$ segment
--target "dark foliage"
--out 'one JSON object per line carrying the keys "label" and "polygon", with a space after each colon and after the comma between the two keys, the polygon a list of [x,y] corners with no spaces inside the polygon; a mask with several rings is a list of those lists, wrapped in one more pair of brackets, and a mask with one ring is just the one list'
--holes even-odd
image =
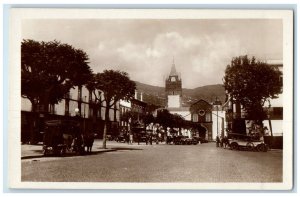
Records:
{"label": "dark foliage", "polygon": [[278,69],[278,68],[256,60],[254,57],[250,59],[246,56],[240,56],[232,59],[231,64],[227,66],[225,73],[224,82],[224,86],[226,90],[232,96],[234,100],[240,102],[247,114],[247,119],[257,120],[261,121],[261,120],[265,119],[266,115],[263,109],[264,104],[268,99],[272,99],[277,98],[278,94],[282,93],[282,84],[280,78],[282,74]]}
{"label": "dark foliage", "polygon": [[88,57],[86,53],[80,49],[76,49],[70,45],[61,43],[59,41],[41,42],[30,40],[23,40],[21,44],[21,93],[22,97],[27,98],[31,101],[33,105],[38,103],[42,103],[46,106],[48,104],[57,104],[73,86],[81,86],[85,84],[91,75],[92,72],[88,64]]}

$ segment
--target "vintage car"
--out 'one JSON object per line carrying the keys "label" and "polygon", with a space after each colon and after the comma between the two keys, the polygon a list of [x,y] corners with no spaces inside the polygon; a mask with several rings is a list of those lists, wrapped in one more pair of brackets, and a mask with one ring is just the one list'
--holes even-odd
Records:
{"label": "vintage car", "polygon": [[255,151],[264,152],[268,151],[268,145],[266,144],[261,140],[255,137],[246,135],[234,133],[230,133],[228,136],[228,142],[230,149],[235,150],[242,150]]}
{"label": "vintage car", "polygon": [[176,145],[195,145],[199,143],[199,141],[193,138],[190,138],[186,136],[174,136],[174,142],[172,142]]}
{"label": "vintage car", "polygon": [[126,137],[123,135],[119,135],[114,139],[118,142],[122,142],[125,143],[126,141]]}
{"label": "vintage car", "polygon": [[201,144],[204,143],[208,143],[208,140],[204,139],[206,138],[200,137],[193,137],[193,139],[197,141]]}

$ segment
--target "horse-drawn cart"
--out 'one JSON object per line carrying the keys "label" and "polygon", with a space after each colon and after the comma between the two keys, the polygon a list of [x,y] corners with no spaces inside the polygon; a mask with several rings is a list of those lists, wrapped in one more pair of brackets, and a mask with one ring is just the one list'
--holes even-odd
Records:
{"label": "horse-drawn cart", "polygon": [[55,120],[50,120],[52,121],[46,121],[45,124],[45,131],[43,141],[43,153],[45,156],[50,154],[59,155],[63,155],[67,152],[73,152],[82,154],[84,151],[83,135],[80,127],[80,123],[79,123],[75,121]]}

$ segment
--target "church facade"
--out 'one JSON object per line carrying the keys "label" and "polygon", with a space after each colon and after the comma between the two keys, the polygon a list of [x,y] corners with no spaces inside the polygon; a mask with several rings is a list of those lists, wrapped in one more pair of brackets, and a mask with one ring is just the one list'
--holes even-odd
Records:
{"label": "church facade", "polygon": [[[166,104],[166,108],[168,109],[171,114],[177,114],[184,118],[187,121],[191,121],[195,125],[196,125],[194,129],[186,130],[182,131],[182,134],[189,137],[196,136],[204,138],[209,141],[213,141],[212,128],[212,105],[205,101],[201,99],[195,103],[190,106],[183,106],[182,103],[183,92],[182,91],[182,80],[179,73],[176,70],[175,64],[173,60],[173,62],[169,76],[166,78],[165,83]],[[203,115],[203,111],[205,112]]]}

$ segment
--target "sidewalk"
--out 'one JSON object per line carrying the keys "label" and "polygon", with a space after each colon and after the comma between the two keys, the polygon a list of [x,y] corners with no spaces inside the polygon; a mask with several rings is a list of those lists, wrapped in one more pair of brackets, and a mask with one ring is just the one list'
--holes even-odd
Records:
{"label": "sidewalk", "polygon": [[[35,145],[23,144],[25,145],[21,145],[21,159],[26,159],[43,157],[43,145],[41,144]],[[102,140],[96,139],[95,139],[92,150],[92,153],[108,152],[112,151],[116,151],[116,149],[110,147],[110,143],[111,142],[107,141],[108,148],[107,149],[103,149],[102,146]]]}

